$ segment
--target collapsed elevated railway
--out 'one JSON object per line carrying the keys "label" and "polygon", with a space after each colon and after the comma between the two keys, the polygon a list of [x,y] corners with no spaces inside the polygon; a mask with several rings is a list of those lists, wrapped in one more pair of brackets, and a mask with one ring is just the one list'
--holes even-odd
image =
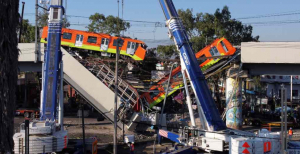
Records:
{"label": "collapsed elevated railway", "polygon": [[[41,118],[33,120],[27,130],[23,129],[14,135],[15,147],[15,152],[20,154],[23,149],[23,140],[25,137],[26,131],[30,131],[31,139],[32,153],[42,153],[45,149],[49,152],[58,152],[67,146],[67,131],[64,130],[62,116],[63,118],[63,79],[72,86],[80,95],[120,129],[125,129],[120,126],[125,123],[127,130],[133,130],[142,123],[154,126],[157,130],[158,134],[182,145],[189,147],[197,147],[209,151],[228,151],[231,153],[247,153],[251,150],[256,153],[261,153],[268,152],[279,153],[281,140],[278,134],[262,131],[258,136],[253,133],[229,129],[225,124],[211,95],[205,76],[204,71],[219,71],[240,55],[232,45],[223,38],[218,40],[195,55],[193,51],[183,25],[171,0],[159,0],[167,21],[167,27],[169,28],[170,38],[173,39],[177,48],[180,52],[180,62],[181,66],[169,74],[169,78],[166,85],[166,78],[163,78],[152,90],[158,89],[159,96],[155,98],[148,98],[152,95],[156,97],[157,93],[150,93],[141,97],[137,90],[127,82],[119,78],[119,84],[114,85],[113,81],[120,74],[114,74],[109,67],[105,65],[96,59],[88,57],[88,58],[72,52],[76,50],[89,53],[100,52],[102,56],[110,56],[116,52],[115,48],[118,38],[104,34],[98,34],[66,29],[61,30],[61,24],[63,8],[60,1],[53,0],[50,8],[49,31],[45,26],[41,43],[48,43],[44,53],[43,78],[43,86],[41,104]],[[167,119],[164,113],[164,103],[161,109],[153,107],[164,99],[175,92],[181,84],[186,97],[185,100],[188,107],[190,125],[184,124],[176,130],[168,130]],[[146,45],[142,42],[127,38],[122,38],[123,44],[121,47],[121,55],[127,56],[139,61],[145,58]],[[293,150],[300,147],[299,142],[293,142],[289,141],[289,147]],[[118,104],[114,107],[113,90],[116,90]],[[192,109],[191,92],[195,101],[196,109]],[[200,124],[195,124],[195,116],[197,113],[200,120]],[[221,60],[222,56],[233,56],[225,61]],[[182,81],[176,79],[170,84],[170,78],[182,78]],[[261,149],[264,144],[268,145],[267,151]],[[70,48],[68,51],[62,48],[61,45]],[[58,123],[56,123],[57,109],[58,110]],[[201,58],[200,68],[197,58]],[[118,120],[113,120],[113,116],[118,116]],[[59,12],[60,16],[54,14],[53,12]],[[247,143],[251,143],[252,149],[246,149],[251,146]],[[119,112],[112,112],[114,108]],[[143,97],[145,101],[140,101]],[[237,76],[240,74],[238,69]]]}

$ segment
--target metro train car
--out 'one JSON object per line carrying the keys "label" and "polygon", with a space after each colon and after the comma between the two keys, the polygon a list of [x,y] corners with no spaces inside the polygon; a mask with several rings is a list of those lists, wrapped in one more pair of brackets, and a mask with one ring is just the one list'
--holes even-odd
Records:
{"label": "metro train car", "polygon": [[[97,53],[98,51],[102,55],[116,54],[116,46],[114,46],[114,42],[118,37],[113,36],[106,34],[89,32],[78,30],[63,28],[62,27],[61,45],[73,48],[85,49],[86,50],[92,51]],[[122,38],[124,41],[123,45],[121,48],[120,55],[122,55],[130,57],[135,60],[140,61],[144,60],[146,53],[146,49],[147,47],[145,43],[139,40],[128,38]],[[47,43],[48,27],[44,27],[41,39],[41,43]]]}
{"label": "metro train car", "polygon": [[[222,56],[228,56],[232,55],[236,52],[236,48],[233,47],[228,40],[224,38],[219,38],[221,39],[216,39],[213,43],[207,46],[195,54],[197,59],[200,58],[200,66],[202,71],[204,71],[209,68],[220,60]],[[150,107],[151,108],[159,103],[164,100],[165,96],[165,90],[167,86],[167,83],[169,74],[168,74],[160,80],[157,84],[157,85],[152,86],[149,90],[151,92],[146,92],[142,94],[141,99],[141,101],[144,101],[148,103]],[[172,71],[172,73],[170,83],[170,90],[168,96],[172,95],[174,93],[183,86],[181,68],[180,66],[176,68]],[[209,57],[218,57],[216,58],[207,58]]]}
{"label": "metro train car", "polygon": [[[206,59],[205,57],[211,57],[228,56],[232,55],[236,52],[236,48],[234,48],[228,40],[224,38],[220,38],[220,39],[217,38],[214,42],[204,48],[197,53],[195,54],[196,58],[200,58],[200,66],[202,71],[206,70],[207,68],[216,63],[221,59],[219,58],[210,58]],[[203,58],[205,59],[202,59]]]}

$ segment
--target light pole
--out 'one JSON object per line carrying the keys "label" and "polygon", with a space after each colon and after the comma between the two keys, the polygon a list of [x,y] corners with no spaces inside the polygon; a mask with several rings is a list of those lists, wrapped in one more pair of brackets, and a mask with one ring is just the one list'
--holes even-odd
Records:
{"label": "light pole", "polygon": [[114,86],[115,90],[114,105],[114,154],[117,154],[117,128],[118,130],[117,125],[118,121],[117,120],[117,105],[118,97],[117,99],[118,95],[118,64],[120,48],[121,47],[123,46],[124,40],[120,39],[122,38],[116,38],[118,39],[114,40],[113,46],[116,46],[116,54],[115,71],[115,81]]}
{"label": "light pole", "polygon": [[[165,106],[166,100],[168,96],[169,92],[169,88],[170,82],[172,75],[173,66],[176,64],[177,66],[177,63],[173,63],[171,67],[171,70],[170,71],[168,80],[166,89],[165,90],[165,96],[163,104],[161,111],[161,113],[159,123],[159,127],[162,128],[163,113]],[[160,138],[161,138],[159,134],[159,131],[158,134],[158,141],[160,145]]]}
{"label": "light pole", "polygon": [[293,102],[292,104],[293,98],[293,93],[292,95],[293,89],[293,77],[291,74],[290,85],[290,92],[291,90],[290,94],[290,98],[291,108],[292,110],[292,106]]}
{"label": "light pole", "polygon": [[34,62],[37,63],[38,59],[38,0],[36,0],[35,9],[35,56],[34,60],[35,58]]}
{"label": "light pole", "polygon": [[23,22],[24,10],[25,2],[22,2],[22,12],[21,19],[20,24],[21,22],[20,26],[19,37],[19,43],[21,43],[21,38],[23,27]]}

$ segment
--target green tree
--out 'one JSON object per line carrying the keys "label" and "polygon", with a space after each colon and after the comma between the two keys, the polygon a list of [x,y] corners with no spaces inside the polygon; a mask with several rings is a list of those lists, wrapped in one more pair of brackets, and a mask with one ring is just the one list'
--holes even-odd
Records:
{"label": "green tree", "polygon": [[23,31],[22,29],[21,39],[21,43],[27,43],[34,42],[35,38],[35,27],[30,24],[28,19],[24,19],[22,23],[22,27]]}
{"label": "green tree", "polygon": [[165,46],[159,45],[157,48],[157,52],[159,57],[164,58],[169,58],[176,54],[177,54],[177,49],[175,45],[171,45]]}
{"label": "green tree", "polygon": [[102,14],[96,13],[95,14],[90,16],[89,19],[91,23],[87,26],[88,30],[88,31],[93,32],[99,33],[114,34],[120,34],[121,31],[125,31],[129,29],[130,27],[130,23],[123,20],[117,17],[110,15],[106,17]]}
{"label": "green tree", "polygon": [[13,140],[14,126],[14,117],[16,97],[16,91],[18,75],[18,57],[19,55],[17,33],[17,28],[19,24],[19,18],[20,16],[18,12],[19,6],[19,0],[1,0],[0,3],[0,153],[4,154],[9,153],[13,153],[13,148],[14,144]]}
{"label": "green tree", "polygon": [[[49,14],[47,10],[41,10],[43,11],[39,11],[38,16],[38,27],[42,27],[40,28],[47,26],[48,24],[48,16]],[[43,7],[46,8],[47,8],[47,5],[44,4]]]}
{"label": "green tree", "polygon": [[179,9],[178,11],[178,15],[180,16],[184,26],[185,26],[185,29],[190,38],[195,35],[194,29],[195,27],[195,19],[192,13],[194,11],[191,9],[187,9],[186,11]]}
{"label": "green tree", "polygon": [[[252,33],[253,27],[250,25],[245,25],[241,22],[235,19],[231,19],[231,14],[228,7],[224,5],[223,10],[217,9],[214,14],[204,13],[198,13],[197,12],[195,16],[192,9],[182,10],[178,10],[179,15],[187,32],[187,34],[191,41],[194,52],[198,52],[217,38],[225,37],[227,39],[234,45],[239,45],[243,42],[255,41],[259,41],[259,36],[252,37]],[[171,47],[164,47],[165,50]],[[173,51],[168,51],[171,52]]]}

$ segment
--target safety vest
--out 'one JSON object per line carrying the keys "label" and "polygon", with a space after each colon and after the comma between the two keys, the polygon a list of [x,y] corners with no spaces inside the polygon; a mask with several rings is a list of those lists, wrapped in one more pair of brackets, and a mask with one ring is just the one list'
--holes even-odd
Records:
{"label": "safety vest", "polygon": [[291,130],[289,130],[288,134],[291,135],[293,135],[293,131]]}

